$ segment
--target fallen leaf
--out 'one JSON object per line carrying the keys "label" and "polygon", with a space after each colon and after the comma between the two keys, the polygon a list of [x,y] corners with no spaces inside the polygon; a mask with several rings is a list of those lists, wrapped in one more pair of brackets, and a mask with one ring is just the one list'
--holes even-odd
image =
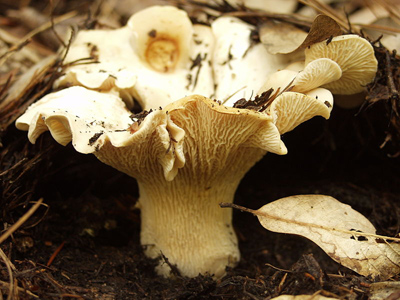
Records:
{"label": "fallen leaf", "polygon": [[344,266],[364,276],[370,276],[376,279],[384,280],[400,273],[400,239],[376,235],[376,230],[369,220],[349,206],[329,196],[321,195],[299,195],[279,199],[264,206],[257,210],[251,210],[235,205],[229,206],[252,213],[257,216],[262,226],[271,231],[282,233],[296,234],[308,238],[320,247],[334,260]]}
{"label": "fallen leaf", "polygon": [[288,23],[276,23],[271,21],[262,25],[259,30],[259,34],[260,40],[270,54],[285,54],[290,53],[296,50],[303,42],[307,38],[307,33],[300,29]]}
{"label": "fallen leaf", "polygon": [[342,34],[342,30],[338,24],[335,20],[325,15],[318,15],[314,20],[311,27],[309,32],[306,38],[303,42],[297,49],[303,49],[308,47],[312,45],[323,41],[332,37],[338,36]]}
{"label": "fallen leaf", "polygon": [[263,43],[269,53],[274,54],[288,54],[300,49],[304,49],[314,44],[342,34],[342,30],[335,20],[325,15],[318,15],[314,20],[308,34],[294,26],[286,23],[281,23],[267,22],[260,27],[259,33],[261,42]]}
{"label": "fallen leaf", "polygon": [[[400,282],[381,282],[377,283],[372,283],[369,291],[369,295],[368,299],[371,300],[392,299],[399,299],[400,297]],[[397,296],[396,298],[392,297],[393,298],[388,298],[391,296]]]}

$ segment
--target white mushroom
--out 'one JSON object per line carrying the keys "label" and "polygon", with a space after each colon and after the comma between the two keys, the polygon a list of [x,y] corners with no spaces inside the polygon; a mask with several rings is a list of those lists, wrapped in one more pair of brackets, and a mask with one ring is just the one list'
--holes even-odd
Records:
{"label": "white mushroom", "polygon": [[[16,122],[17,129],[27,130],[30,141],[34,143],[40,134],[49,130],[56,141],[64,146],[71,141],[75,149],[82,153],[92,153],[103,162],[137,179],[140,195],[138,206],[141,210],[142,229],[141,242],[148,256],[154,258],[164,256],[184,275],[192,277],[207,273],[221,278],[227,266],[235,266],[240,258],[236,236],[232,230],[232,211],[218,208],[219,202],[232,202],[238,184],[247,171],[267,152],[286,154],[287,150],[279,135],[295,128],[298,124],[318,115],[328,118],[332,105],[331,93],[323,89],[313,89],[306,94],[291,92],[272,95],[260,111],[226,106],[203,96],[214,92],[214,83],[218,84],[215,95],[222,100],[231,95],[239,96],[238,89],[243,89],[243,93],[248,99],[259,90],[268,74],[276,69],[280,62],[273,62],[263,46],[251,43],[250,34],[253,27],[237,19],[225,17],[217,20],[211,28],[200,25],[192,26],[186,14],[172,7],[152,7],[134,15],[127,26],[119,30],[82,32],[71,47],[68,62],[86,57],[98,50],[98,64],[71,66],[59,81],[59,86],[72,84],[87,85],[87,87],[75,86],[47,95],[29,108]],[[125,93],[134,96],[144,108],[157,108],[133,117],[122,98]],[[160,274],[168,276],[170,271],[169,264],[160,263],[157,269]],[[124,43],[122,49],[110,42],[125,37],[129,43]],[[100,39],[108,40],[104,45]],[[187,93],[192,96],[181,98]]]}
{"label": "white mushroom", "polygon": [[[270,116],[258,112],[227,107],[201,96],[192,96],[172,103],[163,110],[153,111],[146,116],[140,125],[133,127],[129,112],[122,101],[113,95],[88,90],[82,87],[73,87],[48,95],[30,107],[24,115],[17,120],[17,128],[28,131],[28,137],[33,144],[44,131],[49,130],[56,141],[64,145],[71,141],[76,150],[82,153],[92,153],[105,163],[137,179],[140,192],[139,206],[142,218],[141,241],[148,256],[154,258],[164,254],[172,264],[176,264],[182,274],[191,277],[207,273],[220,277],[224,274],[226,266],[234,266],[240,258],[236,237],[231,225],[231,212],[218,207],[219,202],[232,202],[238,184],[248,169],[268,151],[285,155],[286,149]],[[159,274],[169,275],[169,265],[160,263]]]}
{"label": "white mushroom", "polygon": [[[320,100],[298,93],[284,93],[275,99],[266,113],[252,110],[228,107],[199,95],[187,97],[169,104],[162,110],[157,110],[140,119],[131,117],[131,113],[120,99],[114,95],[88,90],[82,87],[71,87],[46,96],[32,106],[15,122],[18,129],[27,130],[30,141],[34,143],[40,134],[49,130],[56,141],[63,145],[71,141],[76,150],[82,153],[92,153],[103,162],[137,179],[140,195],[138,206],[141,210],[142,229],[141,242],[145,247],[145,254],[153,258],[163,255],[185,275],[190,277],[208,273],[220,278],[224,274],[226,266],[235,266],[240,257],[237,241],[231,222],[232,216],[230,211],[218,207],[219,202],[232,202],[237,186],[244,175],[267,151],[279,154],[286,154],[287,150],[280,138],[280,134],[289,131],[302,122],[316,115],[329,116],[330,108]],[[160,263],[158,273],[167,276],[170,270],[168,264]]]}
{"label": "white mushroom", "polygon": [[280,133],[283,134],[292,130],[300,124],[316,116],[321,116],[328,119],[333,106],[333,99],[332,95],[327,89],[317,88],[306,94],[294,92],[284,92],[276,99],[272,103],[267,112],[273,116],[275,125],[276,125]]}
{"label": "white mushroom", "polygon": [[199,93],[209,96],[214,95],[214,85],[211,64],[211,59],[214,43],[214,37],[210,27],[202,25],[193,25],[185,12],[174,7],[168,6],[153,6],[139,12],[132,16],[128,22],[127,26],[114,30],[88,30],[79,32],[68,53],[65,62],[69,63],[89,57],[95,57],[95,63],[87,64],[74,64],[66,69],[66,75],[58,80],[55,87],[62,87],[74,85],[81,85],[89,88],[108,92],[113,91],[121,96],[130,108],[134,97],[145,110],[160,106],[163,107],[174,100],[192,94]]}
{"label": "white mushroom", "polygon": [[377,62],[372,45],[365,39],[357,35],[344,35],[335,37],[330,40],[318,43],[311,46],[305,50],[305,64],[306,66],[315,59],[322,58],[329,58],[338,64],[342,71],[342,75],[339,79],[322,86],[328,89],[334,94],[353,94],[358,93],[364,90],[366,85],[374,79],[377,69]]}

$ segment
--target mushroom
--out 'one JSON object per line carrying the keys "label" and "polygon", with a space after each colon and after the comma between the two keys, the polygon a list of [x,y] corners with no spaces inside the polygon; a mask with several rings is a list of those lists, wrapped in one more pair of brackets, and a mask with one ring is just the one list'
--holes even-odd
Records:
{"label": "mushroom", "polygon": [[[17,129],[28,130],[28,138],[33,144],[41,133],[49,129],[55,140],[64,145],[71,141],[77,151],[83,153],[93,153],[99,160],[137,179],[140,195],[138,206],[141,211],[141,242],[148,257],[155,258],[162,254],[186,276],[194,277],[200,274],[212,274],[217,278],[223,275],[227,266],[235,266],[239,260],[238,242],[231,223],[232,215],[230,211],[218,207],[219,202],[232,202],[236,188],[244,175],[267,151],[278,154],[286,154],[287,150],[280,138],[280,133],[291,130],[300,123],[316,115],[328,116],[331,108],[312,97],[298,93],[286,92],[276,98],[267,113],[224,106],[220,103],[198,95],[193,95],[171,103],[163,109],[150,112],[142,119],[131,117],[131,113],[120,98],[110,93],[101,93],[77,86],[68,88],[48,95],[31,106],[16,122]],[[161,263],[157,268],[158,273],[168,277],[171,268],[166,264]]]}
{"label": "mushroom", "polygon": [[[152,6],[133,15],[124,27],[112,30],[84,30],[79,32],[76,38],[72,43],[66,56],[65,63],[71,65],[66,70],[66,74],[56,82],[55,88],[66,87],[73,85],[79,85],[92,89],[113,93],[122,97],[129,107],[133,107],[133,99],[137,100],[141,107],[146,110],[156,107],[163,106],[175,100],[191,94],[200,93],[209,97],[214,94],[214,85],[211,64],[211,56],[214,46],[214,37],[210,27],[203,25],[193,25],[184,11],[172,6]],[[72,63],[90,57],[94,57],[93,63],[77,64]]]}
{"label": "mushroom", "polygon": [[259,94],[271,87],[275,91],[282,91],[286,88],[290,88],[291,91],[296,92],[305,93],[321,86],[337,80],[342,76],[342,71],[338,64],[331,60],[326,58],[320,58],[309,63],[303,70],[299,72],[287,69],[279,71],[270,75],[257,94]]}
{"label": "mushroom", "polygon": [[[152,7],[134,15],[124,28],[107,31],[86,31],[78,35],[67,57],[69,62],[88,56],[88,42],[98,51],[98,63],[91,65],[75,65],[68,68],[64,77],[60,78],[57,87],[76,85],[47,95],[32,105],[16,122],[17,129],[28,130],[29,140],[34,144],[40,134],[48,130],[57,142],[64,145],[70,142],[78,152],[94,154],[98,159],[137,180],[140,194],[138,205],[141,211],[141,242],[148,257],[157,258],[163,255],[185,276],[193,277],[199,274],[212,274],[217,278],[223,275],[227,266],[235,266],[240,258],[237,239],[232,227],[232,214],[230,210],[219,209],[218,202],[233,202],[235,191],[241,179],[250,168],[268,152],[284,155],[288,151],[279,136],[293,129],[299,124],[315,116],[329,117],[333,105],[331,92],[316,87],[320,82],[311,84],[315,88],[305,93],[281,90],[271,96],[268,85],[260,91],[260,106],[252,109],[229,107],[207,97],[214,92],[220,97],[231,95],[238,97],[237,89],[242,87],[248,100],[252,92],[259,90],[265,79],[270,58],[264,58],[265,48],[251,42],[250,34],[253,27],[235,18],[225,17],[216,20],[212,28],[201,25],[192,26],[185,13],[170,7]],[[122,86],[127,94],[134,96],[146,110],[135,116],[128,109],[131,104],[120,91]],[[167,277],[170,272],[169,264],[160,263],[157,272]],[[122,36],[127,42],[122,47],[108,44],[108,39],[119,40]],[[188,86],[188,75],[197,76]],[[336,66],[327,59],[324,65]],[[115,57],[115,66],[112,58],[117,53],[122,55]],[[307,78],[300,86],[309,84]],[[219,85],[214,91],[214,82]],[[107,42],[101,43],[100,37]]]}
{"label": "mushroom", "polygon": [[365,86],[373,80],[377,71],[377,61],[375,57],[373,48],[367,40],[357,35],[352,34],[334,37],[330,40],[314,44],[305,50],[305,67],[314,60],[320,58],[329,58],[338,64],[342,71],[342,75],[339,79],[323,85],[323,87],[328,89],[334,94],[355,94],[364,90]]}

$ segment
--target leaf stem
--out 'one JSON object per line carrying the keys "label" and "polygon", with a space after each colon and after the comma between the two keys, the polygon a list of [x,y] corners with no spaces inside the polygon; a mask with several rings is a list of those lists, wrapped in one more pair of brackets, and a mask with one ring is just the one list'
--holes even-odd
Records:
{"label": "leaf stem", "polygon": [[219,204],[221,208],[232,208],[240,210],[242,212],[247,212],[253,214],[254,216],[257,212],[258,211],[254,210],[238,205],[231,203],[229,203],[223,202]]}

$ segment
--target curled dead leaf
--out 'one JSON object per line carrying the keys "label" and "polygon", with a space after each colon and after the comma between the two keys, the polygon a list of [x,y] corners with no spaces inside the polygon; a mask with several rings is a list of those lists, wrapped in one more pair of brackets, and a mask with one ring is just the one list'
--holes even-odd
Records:
{"label": "curled dead leaf", "polygon": [[344,266],[364,276],[370,276],[375,279],[385,280],[400,272],[400,239],[376,235],[376,230],[369,220],[349,206],[329,196],[321,195],[299,195],[280,199],[263,206],[258,210],[250,210],[242,207],[230,206],[252,213],[257,216],[262,226],[270,231],[300,235],[309,239],[315,243],[321,248],[334,260]]}
{"label": "curled dead leaf", "polygon": [[342,34],[342,30],[336,21],[330,17],[323,15],[318,15],[314,20],[311,27],[309,32],[306,38],[303,42],[297,49],[303,49],[308,47],[316,43],[321,42],[332,37],[338,36]]}

